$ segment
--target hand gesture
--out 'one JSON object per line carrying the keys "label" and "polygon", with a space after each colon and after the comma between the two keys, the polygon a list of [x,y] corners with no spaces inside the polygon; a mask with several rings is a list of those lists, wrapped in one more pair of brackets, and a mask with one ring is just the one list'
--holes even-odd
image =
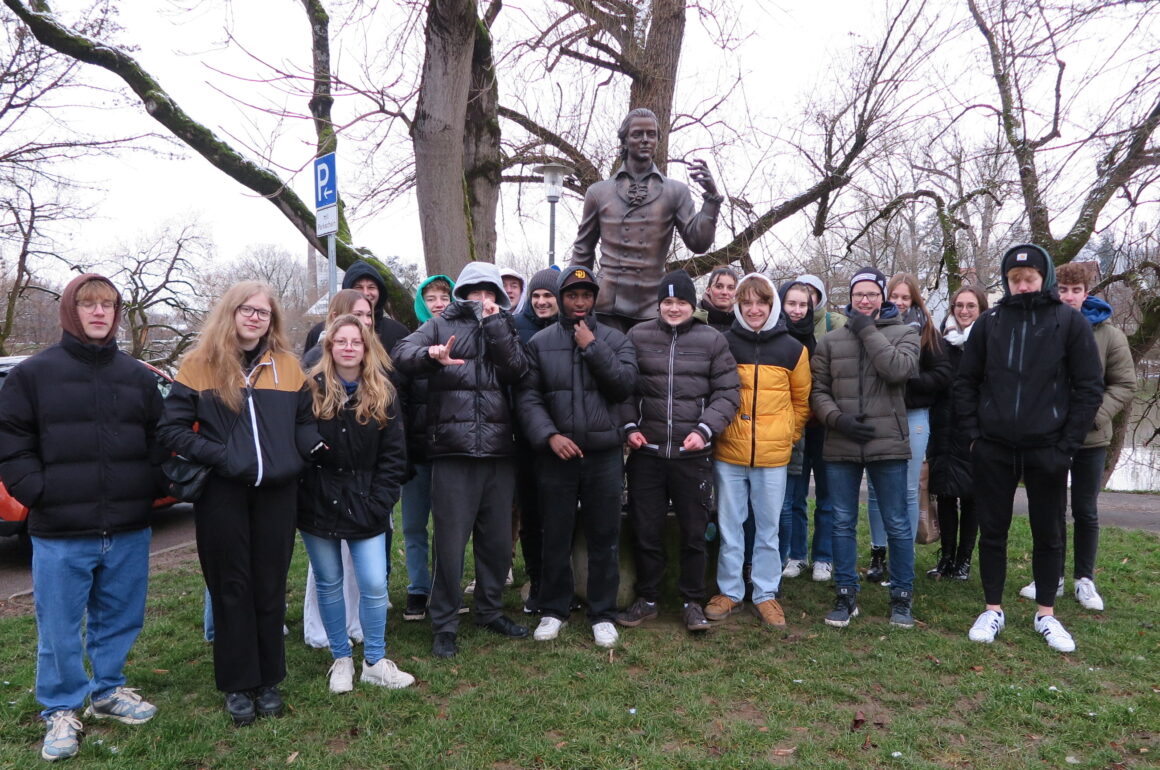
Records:
{"label": "hand gesture", "polygon": [[435,361],[444,366],[453,365],[461,365],[465,364],[465,360],[451,358],[451,350],[456,338],[453,334],[445,345],[431,345],[428,349],[428,355],[430,359]]}
{"label": "hand gesture", "polygon": [[548,442],[551,449],[561,460],[567,460],[584,457],[582,451],[574,441],[564,435],[556,433],[549,437]]}
{"label": "hand gesture", "polygon": [[500,307],[496,302],[490,299],[483,299],[481,303],[481,308],[483,317],[487,317],[495,314],[500,311]]}
{"label": "hand gesture", "polygon": [[594,334],[589,328],[584,320],[580,320],[576,325],[574,331],[574,339],[582,351],[595,340]]}
{"label": "hand gesture", "polygon": [[683,450],[692,452],[699,451],[705,448],[705,441],[702,435],[696,431],[692,431],[687,435],[682,444]]}
{"label": "hand gesture", "polygon": [[644,436],[640,431],[634,431],[627,435],[626,442],[630,448],[634,450],[642,448],[647,442],[646,438]]}
{"label": "hand gesture", "polygon": [[688,163],[690,179],[704,190],[706,194],[713,196],[719,195],[717,187],[705,161],[701,159],[694,159]]}

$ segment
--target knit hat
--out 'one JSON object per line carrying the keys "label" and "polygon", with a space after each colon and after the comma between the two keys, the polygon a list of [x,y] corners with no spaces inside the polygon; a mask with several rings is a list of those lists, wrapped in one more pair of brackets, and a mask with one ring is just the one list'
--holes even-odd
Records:
{"label": "knit hat", "polygon": [[1011,248],[1004,254],[1001,264],[1001,272],[1004,277],[1012,269],[1019,267],[1030,267],[1034,269],[1046,278],[1048,260],[1046,252],[1040,247],[1030,244],[1023,244]]}
{"label": "knit hat", "polygon": [[669,297],[674,297],[688,302],[691,306],[696,307],[697,299],[695,287],[692,278],[683,270],[676,270],[664,276],[658,290],[658,303]]}
{"label": "knit hat", "polygon": [[853,292],[853,287],[858,283],[868,281],[875,283],[879,288],[884,300],[886,299],[885,287],[887,282],[884,274],[876,268],[872,266],[867,266],[857,270],[851,279],[849,284],[851,295]]}
{"label": "knit hat", "polygon": [[560,268],[553,266],[538,271],[534,273],[528,282],[526,292],[529,298],[536,290],[546,290],[555,294],[558,285],[560,274]]}
{"label": "knit hat", "polygon": [[577,266],[573,266],[566,269],[559,275],[558,289],[556,292],[558,300],[567,289],[580,286],[588,288],[592,290],[594,295],[598,293],[599,287],[594,278],[591,272],[588,268]]}

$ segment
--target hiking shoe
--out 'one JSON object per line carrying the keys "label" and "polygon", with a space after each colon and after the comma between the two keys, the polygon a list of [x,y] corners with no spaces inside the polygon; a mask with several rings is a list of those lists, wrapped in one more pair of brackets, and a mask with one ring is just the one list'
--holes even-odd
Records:
{"label": "hiking shoe", "polygon": [[83,731],[83,727],[74,710],[61,710],[53,712],[46,717],[47,729],[41,753],[42,758],[48,761],[53,761],[70,758],[78,753],[80,740]]}
{"label": "hiking shoe", "polygon": [[616,616],[615,620],[618,625],[626,627],[637,627],[646,621],[656,619],[659,613],[657,603],[649,602],[642,597],[638,597],[630,606]]}
{"label": "hiking shoe", "polygon": [[451,658],[457,655],[456,632],[436,632],[434,635],[432,652],[435,657],[442,658]]}
{"label": "hiking shoe", "polygon": [[753,605],[754,612],[764,624],[773,627],[784,628],[786,624],[784,612],[777,600],[771,598]]}
{"label": "hiking shoe", "polygon": [[699,602],[691,601],[685,604],[682,613],[682,621],[689,632],[699,633],[709,631],[710,625]]}
{"label": "hiking shoe", "polygon": [[256,718],[256,712],[253,699],[248,692],[233,692],[227,694],[225,700],[225,707],[236,726],[246,726],[252,724]]}
{"label": "hiking shoe", "polygon": [[729,596],[718,594],[711,599],[704,609],[704,614],[707,619],[714,621],[720,621],[725,619],[734,613],[742,609],[744,602],[732,600]]}
{"label": "hiking shoe", "polygon": [[887,548],[884,546],[875,546],[871,548],[871,562],[865,574],[866,581],[872,583],[880,583],[888,578],[886,562],[887,556]]}
{"label": "hiking shoe", "polygon": [[403,614],[404,621],[420,621],[425,619],[427,611],[428,595],[417,593],[414,594],[408,593]]}
{"label": "hiking shoe", "polygon": [[1075,597],[1079,604],[1086,609],[1094,611],[1103,611],[1105,607],[1102,597],[1097,592],[1094,582],[1089,578],[1081,578],[1075,581],[1074,590]]}
{"label": "hiking shoe", "polygon": [[155,716],[157,709],[154,705],[145,701],[136,692],[134,688],[118,687],[111,693],[98,701],[92,701],[85,712],[85,716],[100,719],[111,719],[126,724],[141,724],[147,722]]}
{"label": "hiking shoe", "polygon": [[254,707],[259,717],[281,717],[284,709],[284,703],[277,686],[270,685],[257,688],[254,697]]}
{"label": "hiking shoe", "polygon": [[619,635],[616,626],[611,622],[603,621],[592,625],[594,639],[597,646],[603,648],[613,648],[618,643]]}
{"label": "hiking shoe", "polygon": [[911,591],[898,590],[892,591],[890,603],[891,611],[889,621],[892,626],[903,628],[914,628],[915,622],[912,613],[912,603],[913,595]]}
{"label": "hiking shoe", "polygon": [[374,664],[369,666],[364,659],[360,678],[361,682],[390,689],[403,689],[415,683],[415,676],[400,670],[394,662],[386,658],[382,658]]}
{"label": "hiking shoe", "polygon": [[[1020,596],[1034,601],[1036,598],[1036,583],[1033,581],[1020,589],[1019,594]],[[1060,577],[1056,593],[1056,597],[1062,597],[1064,590],[1064,578]]]}
{"label": "hiking shoe", "polygon": [[982,643],[992,643],[1005,626],[1005,616],[1002,611],[986,610],[977,617],[968,634],[969,640]]}
{"label": "hiking shoe", "polygon": [[1049,647],[1060,652],[1072,652],[1077,648],[1073,638],[1053,615],[1047,616],[1037,616],[1034,621],[1034,630],[1043,635]]}
{"label": "hiking shoe", "polygon": [[351,692],[354,688],[353,682],[354,668],[352,656],[335,659],[329,671],[329,689],[331,693],[342,693]]}
{"label": "hiking shoe", "polygon": [[546,616],[541,619],[538,627],[534,631],[533,638],[537,641],[549,641],[557,638],[564,622],[556,617]]}
{"label": "hiking shoe", "polygon": [[826,562],[815,562],[813,566],[812,575],[812,580],[816,582],[826,582],[832,580],[833,574],[833,567],[832,563]]}
{"label": "hiking shoe", "polygon": [[836,593],[836,598],[833,610],[824,617],[825,624],[835,627],[846,627],[852,618],[857,616],[859,612],[857,605],[857,592],[855,587],[845,586],[838,586]]}
{"label": "hiking shoe", "polygon": [[808,563],[804,560],[798,559],[789,559],[786,564],[782,572],[782,578],[795,578],[800,576],[804,570],[808,567]]}

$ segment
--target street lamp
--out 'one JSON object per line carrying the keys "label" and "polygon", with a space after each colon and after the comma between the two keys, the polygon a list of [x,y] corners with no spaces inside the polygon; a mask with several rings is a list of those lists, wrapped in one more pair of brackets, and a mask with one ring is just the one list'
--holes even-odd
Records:
{"label": "street lamp", "polygon": [[533,173],[541,174],[544,178],[546,198],[550,205],[549,261],[549,266],[555,265],[555,208],[562,195],[564,179],[567,175],[573,173],[573,169],[561,164],[550,163],[533,167]]}

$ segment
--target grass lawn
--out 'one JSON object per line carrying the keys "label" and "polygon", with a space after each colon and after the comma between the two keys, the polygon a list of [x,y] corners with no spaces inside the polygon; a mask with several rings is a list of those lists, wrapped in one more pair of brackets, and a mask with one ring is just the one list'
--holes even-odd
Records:
{"label": "grass lawn", "polygon": [[[1060,616],[1078,642],[1075,654],[1055,654],[1032,629],[1033,604],[1014,595],[1031,578],[1027,519],[1016,517],[1011,539],[1006,630],[992,646],[970,643],[965,633],[983,604],[977,574],[965,583],[931,580],[920,574],[934,564],[935,546],[919,546],[915,613],[921,625],[907,632],[886,624],[888,589],[866,586],[859,599],[863,614],[842,631],[821,622],[832,603],[832,584],[815,584],[805,576],[782,584],[788,630],[767,632],[750,613],[738,614],[698,639],[677,628],[677,606],[666,607],[659,622],[623,631],[618,650],[596,649],[583,617],[575,617],[555,642],[507,641],[463,623],[458,658],[448,662],[431,658],[429,625],[400,621],[405,582],[400,535],[395,544],[387,654],[419,680],[411,690],[391,691],[357,685],[354,693],[332,697],[327,688],[328,651],[308,649],[301,641],[301,610],[306,558],[300,545],[294,557],[289,600],[288,678],[282,687],[290,713],[241,730],[231,726],[213,685],[211,650],[201,639],[202,585],[195,561],[153,578],[146,625],[129,661],[128,681],[161,709],[155,721],[140,728],[89,721],[81,752],[69,767],[174,768],[467,768],[884,767],[1153,767],[1160,756],[1160,538],[1146,533],[1104,530],[1097,582],[1110,610],[1100,615],[1082,610],[1068,594],[1059,602]],[[0,767],[36,767],[43,730],[34,696],[35,623],[27,616],[0,619]],[[505,597],[514,617],[520,601],[514,588]]]}

